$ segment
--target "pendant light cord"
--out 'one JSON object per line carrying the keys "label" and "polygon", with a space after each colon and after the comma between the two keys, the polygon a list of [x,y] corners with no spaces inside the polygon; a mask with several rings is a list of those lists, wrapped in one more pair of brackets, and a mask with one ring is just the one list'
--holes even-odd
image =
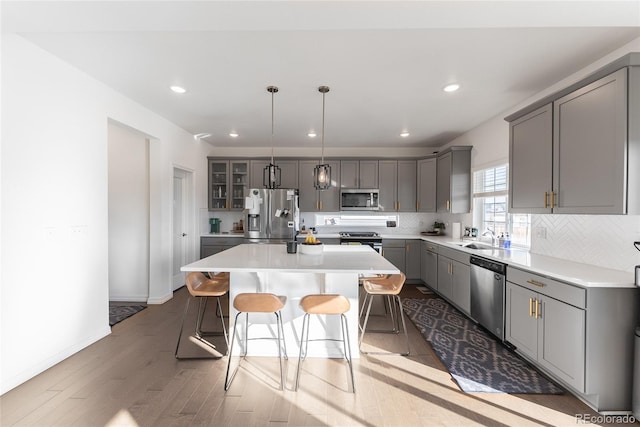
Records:
{"label": "pendant light cord", "polygon": [[324,164],[324,149],[325,129],[325,96],[326,92],[322,92],[323,97],[322,116],[322,138],[321,159],[321,163]]}
{"label": "pendant light cord", "polygon": [[271,108],[272,112],[271,117],[271,164],[274,164],[274,145],[273,141],[274,133],[274,92],[272,89],[271,94]]}

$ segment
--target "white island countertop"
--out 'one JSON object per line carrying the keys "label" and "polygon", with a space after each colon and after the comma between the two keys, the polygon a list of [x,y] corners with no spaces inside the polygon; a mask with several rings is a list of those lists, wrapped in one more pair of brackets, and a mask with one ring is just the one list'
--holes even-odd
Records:
{"label": "white island countertop", "polygon": [[264,272],[275,271],[279,272],[340,273],[385,274],[396,274],[400,271],[394,265],[368,246],[330,245],[323,245],[323,253],[319,255],[308,255],[298,252],[294,254],[287,253],[285,244],[242,244],[182,267],[181,271],[189,272],[193,271]]}

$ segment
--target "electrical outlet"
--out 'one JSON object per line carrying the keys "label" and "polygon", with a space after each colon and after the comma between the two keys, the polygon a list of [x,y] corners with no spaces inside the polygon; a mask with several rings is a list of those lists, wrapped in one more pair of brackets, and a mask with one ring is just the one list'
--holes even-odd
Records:
{"label": "electrical outlet", "polygon": [[536,227],[535,232],[535,237],[539,239],[546,239],[547,230],[546,227]]}
{"label": "electrical outlet", "polygon": [[70,229],[70,235],[72,240],[81,240],[87,237],[87,226],[81,225],[78,226],[71,226]]}

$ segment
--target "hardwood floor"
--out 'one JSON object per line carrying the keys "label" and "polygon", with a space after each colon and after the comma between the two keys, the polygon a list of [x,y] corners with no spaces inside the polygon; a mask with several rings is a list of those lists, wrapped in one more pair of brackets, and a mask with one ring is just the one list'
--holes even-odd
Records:
{"label": "hardwood floor", "polygon": [[[443,426],[458,425],[513,426],[538,425],[549,426],[576,425],[575,414],[596,414],[572,395],[513,395],[484,393],[468,394],[461,392],[431,348],[411,322],[407,321],[411,342],[411,356],[363,356],[354,362],[356,394],[349,392],[348,366],[343,360],[309,358],[304,362],[299,392],[292,391],[298,355],[289,355],[286,391],[277,390],[279,369],[277,358],[247,358],[229,391],[225,393],[223,387],[227,360],[175,360],[174,354],[175,343],[187,293],[184,288],[176,292],[172,300],[162,305],[153,305],[113,327],[112,334],[0,397],[1,425],[48,426],[293,426]],[[367,344],[389,349],[402,346],[401,336],[379,334],[366,340]],[[188,319],[180,352],[196,355],[207,354],[186,339],[194,319]],[[406,285],[402,297],[424,297],[412,285]],[[224,349],[224,339],[218,338],[220,345]]]}

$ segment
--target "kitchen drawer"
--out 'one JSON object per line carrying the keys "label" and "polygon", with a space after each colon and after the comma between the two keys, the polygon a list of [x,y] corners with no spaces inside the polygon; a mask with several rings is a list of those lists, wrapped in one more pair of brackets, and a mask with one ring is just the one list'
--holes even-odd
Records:
{"label": "kitchen drawer", "polygon": [[578,287],[533,273],[508,266],[507,269],[507,281],[517,284],[533,291],[567,303],[580,308],[586,308],[586,289]]}
{"label": "kitchen drawer", "polygon": [[243,239],[245,235],[240,235],[237,237],[215,237],[201,236],[201,245],[214,245],[219,246],[224,245],[228,245],[232,246],[237,245],[244,243]]}
{"label": "kitchen drawer", "polygon": [[423,241],[422,247],[429,252],[436,253],[436,255],[439,251],[439,246],[436,244],[432,243],[428,241]]}
{"label": "kitchen drawer", "polygon": [[396,247],[404,248],[405,246],[405,240],[403,239],[383,239],[382,242],[383,248],[387,248]]}
{"label": "kitchen drawer", "polygon": [[440,246],[438,249],[438,254],[442,256],[446,257],[459,262],[466,265],[470,265],[470,257],[469,253],[446,247]]}

